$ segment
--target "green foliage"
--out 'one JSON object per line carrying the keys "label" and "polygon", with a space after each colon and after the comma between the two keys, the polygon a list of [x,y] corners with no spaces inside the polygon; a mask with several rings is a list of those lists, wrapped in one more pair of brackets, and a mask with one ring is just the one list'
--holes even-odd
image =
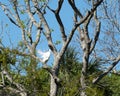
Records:
{"label": "green foliage", "polygon": [[[60,68],[60,72],[59,77],[61,78],[62,82],[61,81],[61,86],[59,87],[58,94],[57,96],[80,96],[80,93],[82,89],[81,88],[80,80],[80,76],[82,65],[82,63],[79,63],[77,56],[78,53],[74,50],[76,49],[71,47],[70,48],[69,47],[62,58]],[[112,96],[112,92],[113,93],[111,89],[110,88],[109,84],[106,83],[109,81],[105,81],[103,80],[97,85],[93,85],[92,82],[93,78],[94,78],[103,72],[102,71],[100,68],[101,64],[100,59],[95,59],[97,60],[91,60],[89,64],[88,73],[89,74],[87,78],[86,77],[86,81],[87,87],[85,91],[86,91],[87,96]]]}
{"label": "green foliage", "polygon": [[19,21],[19,23],[22,29],[26,28],[25,23],[25,21],[21,21],[23,20]]}
{"label": "green foliage", "polygon": [[20,13],[24,15],[25,14],[25,10],[21,10]]}
{"label": "green foliage", "polygon": [[18,81],[25,85],[26,89],[28,89],[28,92],[29,96],[47,96],[49,93],[49,75],[46,71],[42,69],[38,69],[38,70],[35,71],[37,72],[31,73],[31,76],[30,74],[25,76],[23,76],[20,78],[18,79],[21,81]]}
{"label": "green foliage", "polygon": [[88,73],[89,75],[94,74],[98,75],[96,74],[99,72],[101,72],[100,68],[101,64],[100,59],[94,59],[96,60],[91,60],[89,63],[88,69]]}
{"label": "green foliage", "polygon": [[71,76],[77,75],[79,72],[80,74],[81,64],[79,64],[77,60],[78,59],[77,56],[77,52],[76,54],[74,48],[72,48],[74,49],[71,48],[67,49],[67,50],[62,58],[60,68],[60,75],[62,75],[62,78],[65,78],[69,80]]}
{"label": "green foliage", "polygon": [[[103,79],[106,80],[108,85],[108,88],[112,91],[112,95],[110,96],[120,96],[120,90],[119,92],[120,88],[120,76],[118,75],[112,74],[110,74]],[[106,96],[107,96],[107,95],[106,94]]]}
{"label": "green foliage", "polygon": [[24,0],[24,2],[27,2],[27,0]]}
{"label": "green foliage", "polygon": [[0,51],[0,62],[3,66],[7,66],[9,64],[15,64],[16,60],[16,54],[11,54],[8,48],[5,49],[1,50]]}
{"label": "green foliage", "polygon": [[94,87],[90,87],[86,89],[86,92],[87,96],[91,96],[92,93],[92,96],[104,96],[103,93],[104,93],[101,89]]}
{"label": "green foliage", "polygon": [[20,52],[20,50],[24,52],[26,49],[27,51],[27,48],[24,43],[25,42],[19,41],[18,43],[18,47],[15,49],[18,49]]}
{"label": "green foliage", "polygon": [[61,81],[61,86],[59,87],[58,96],[74,96],[78,91],[79,93],[79,86],[80,88],[79,79],[80,75],[81,65],[78,61],[77,55],[79,54],[75,51],[75,48],[69,47],[62,58],[60,64],[61,62],[60,68],[60,72],[59,77],[61,78],[62,82]]}
{"label": "green foliage", "polygon": [[54,29],[50,29],[50,32],[54,32]]}
{"label": "green foliage", "polygon": [[[3,66],[7,65],[7,69],[10,73],[10,75],[12,75],[14,81],[23,85],[27,90],[28,95],[31,96],[47,96],[49,95],[50,85],[50,79],[49,75],[47,71],[41,68],[37,68],[37,66],[38,62],[34,59],[30,57],[22,56],[18,56],[17,52],[14,51],[12,54],[12,51],[8,48],[5,49],[0,51],[0,62],[4,63],[1,65]],[[80,96],[81,89],[80,78],[81,73],[82,63],[79,62],[78,53],[79,52],[76,52],[75,48],[69,47],[63,56],[61,60],[60,65],[59,77],[61,80],[59,87],[57,96]],[[94,78],[100,74],[101,74],[102,70],[100,68],[101,63],[100,63],[99,59],[95,60],[91,60],[89,65],[88,72],[89,76],[86,79],[87,86],[86,90],[87,96],[119,96],[120,94],[119,89],[120,91],[120,77],[116,76],[118,75],[110,74],[107,76],[96,85],[94,85],[91,83],[93,79]],[[14,96],[18,96],[10,91],[11,90],[6,89],[4,90],[0,90],[0,94],[12,94],[9,96],[16,95]],[[16,62],[20,62],[18,63],[17,64],[17,69],[15,70],[10,69],[10,66],[8,69],[8,65],[12,64],[15,66]],[[7,87],[14,87],[5,77],[5,84],[7,84]],[[21,42],[20,41],[18,49],[24,50],[24,44]],[[24,75],[21,74],[22,70],[24,73]]]}
{"label": "green foliage", "polygon": [[55,43],[55,45],[58,45],[62,42],[58,40],[57,40]]}
{"label": "green foliage", "polygon": [[39,2],[46,2],[46,0],[39,0]]}

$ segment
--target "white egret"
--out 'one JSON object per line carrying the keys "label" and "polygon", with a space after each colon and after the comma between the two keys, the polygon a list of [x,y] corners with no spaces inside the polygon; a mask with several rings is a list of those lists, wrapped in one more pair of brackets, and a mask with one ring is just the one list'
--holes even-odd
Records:
{"label": "white egret", "polygon": [[49,49],[48,51],[44,52],[43,52],[40,50],[37,51],[38,53],[41,57],[43,63],[46,63],[50,57],[51,50]]}

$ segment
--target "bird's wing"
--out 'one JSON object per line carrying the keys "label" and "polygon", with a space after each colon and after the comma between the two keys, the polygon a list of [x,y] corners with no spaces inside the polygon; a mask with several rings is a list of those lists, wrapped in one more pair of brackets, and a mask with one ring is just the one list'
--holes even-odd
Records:
{"label": "bird's wing", "polygon": [[50,52],[48,51],[44,53],[43,57],[45,58],[49,58],[50,56]]}
{"label": "bird's wing", "polygon": [[43,60],[43,62],[45,62],[49,59],[50,55],[51,50],[50,52],[50,50],[45,52],[43,52],[40,50],[38,50],[38,54],[40,55]]}
{"label": "bird's wing", "polygon": [[45,53],[40,50],[37,51],[39,55],[45,55],[43,54]]}

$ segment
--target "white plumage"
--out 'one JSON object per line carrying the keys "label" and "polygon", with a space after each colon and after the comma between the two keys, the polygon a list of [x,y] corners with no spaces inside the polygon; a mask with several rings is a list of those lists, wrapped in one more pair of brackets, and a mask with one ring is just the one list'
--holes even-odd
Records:
{"label": "white plumage", "polygon": [[37,51],[40,56],[41,56],[42,62],[46,63],[50,57],[51,50],[49,49],[48,51],[44,52],[43,52],[40,50]]}

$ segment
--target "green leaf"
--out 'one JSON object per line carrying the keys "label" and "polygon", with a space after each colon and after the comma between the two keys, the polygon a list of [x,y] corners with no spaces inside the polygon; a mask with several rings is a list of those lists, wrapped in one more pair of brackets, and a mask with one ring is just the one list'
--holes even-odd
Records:
{"label": "green leaf", "polygon": [[50,32],[53,32],[55,30],[51,29],[50,28]]}
{"label": "green leaf", "polygon": [[38,0],[41,2],[46,2],[46,0]]}
{"label": "green leaf", "polygon": [[25,27],[25,22],[21,20],[20,22],[19,22],[22,28],[24,29],[26,26]]}
{"label": "green leaf", "polygon": [[23,46],[23,42],[21,40],[18,44],[18,46]]}
{"label": "green leaf", "polygon": [[58,40],[54,43],[57,45],[61,43],[62,42]]}
{"label": "green leaf", "polygon": [[23,10],[20,11],[21,14],[25,14],[25,11]]}

